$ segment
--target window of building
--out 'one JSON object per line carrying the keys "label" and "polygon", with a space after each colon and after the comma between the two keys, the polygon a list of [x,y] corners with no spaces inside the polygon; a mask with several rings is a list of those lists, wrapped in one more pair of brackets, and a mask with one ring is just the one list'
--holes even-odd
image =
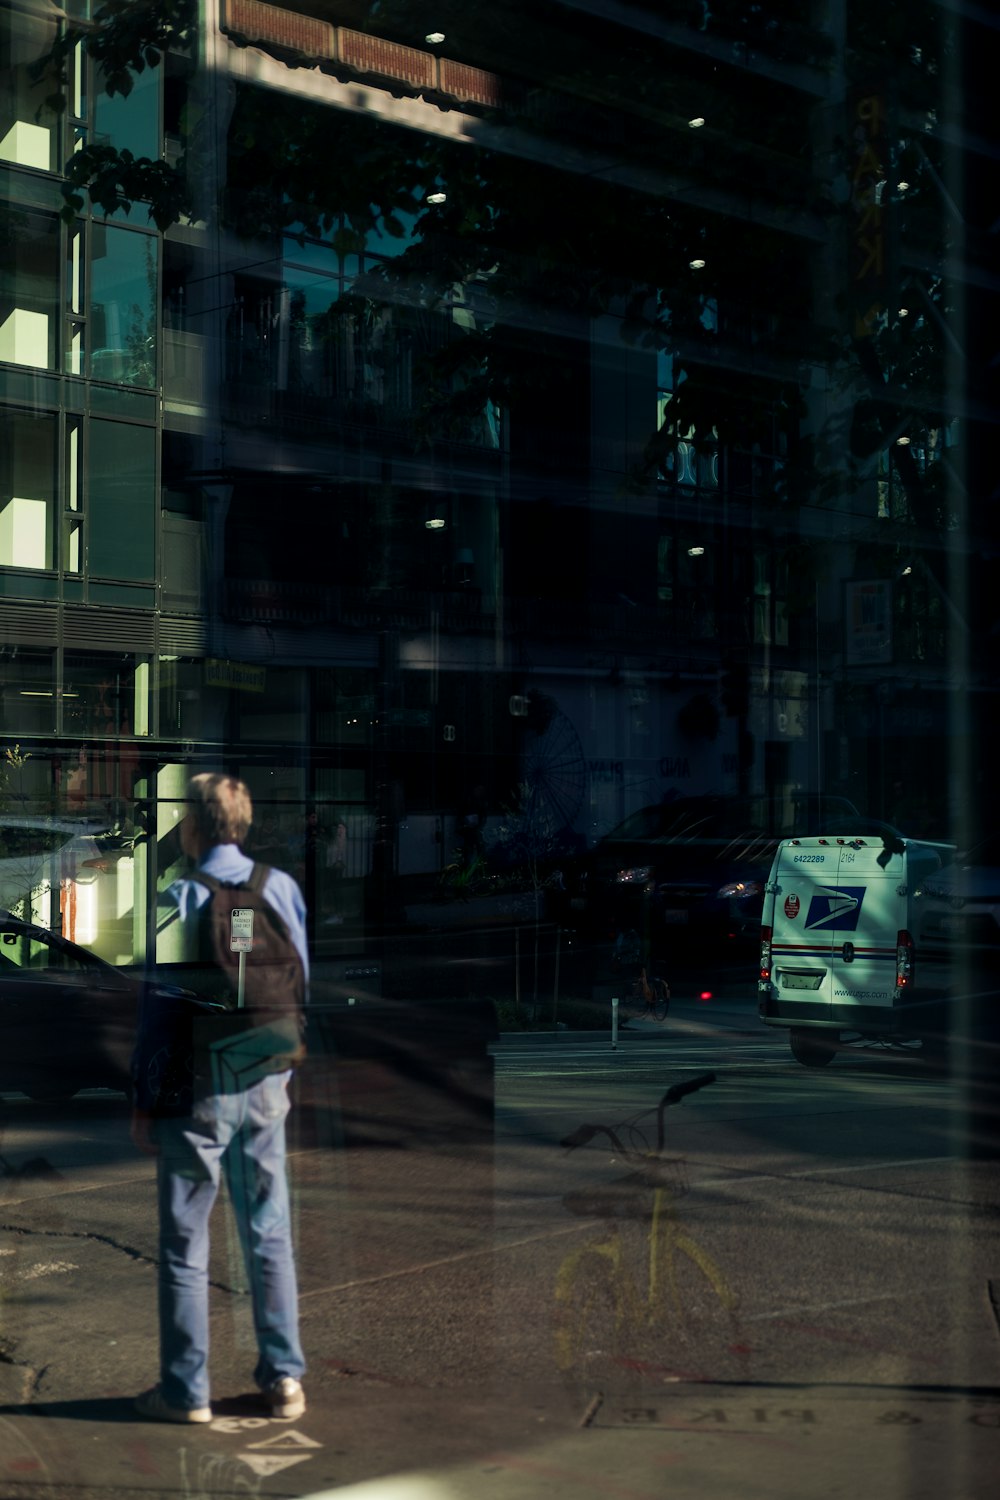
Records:
{"label": "window of building", "polygon": [[62,565],[65,572],[76,574],[81,573],[83,562],[83,527],[82,504],[82,420],[71,416],[66,422],[65,449],[64,538]]}
{"label": "window of building", "polygon": [[144,662],[133,653],[111,652],[75,652],[66,650],[64,660],[64,732],[83,738],[118,739],[143,732],[147,718],[148,670]]}
{"label": "window of building", "polygon": [[90,346],[90,367],[92,378],[148,388],[156,384],[157,366],[156,310],[158,289],[158,242],[153,236],[95,222],[91,231]]}
{"label": "window of building", "polygon": [[154,566],[156,441],[153,429],[92,418],[89,428],[87,479],[88,570],[91,576],[147,582],[154,580]]}
{"label": "window of building", "polygon": [[66,270],[66,310],[67,322],[65,360],[66,373],[79,376],[85,374],[85,303],[84,260],[85,240],[83,223],[78,222],[70,229],[67,239]]}
{"label": "window of building", "polygon": [[34,569],[51,569],[54,565],[53,511],[56,488],[56,418],[53,414],[0,409],[0,566]]}
{"label": "window of building", "polygon": [[55,652],[11,644],[0,644],[0,724],[2,728],[4,758],[0,762],[0,791],[9,808],[19,805],[34,794],[38,767],[32,763],[36,758],[17,749],[17,741],[35,734],[52,733],[56,726],[56,697]]}
{"label": "window of building", "polygon": [[279,316],[287,325],[287,361],[279,358],[276,374],[279,388],[305,396],[334,396],[347,394],[351,387],[354,361],[352,319],[337,315],[336,304],[344,289],[340,278],[286,265],[284,286],[279,295]]}
{"label": "window of building", "polygon": [[56,169],[59,137],[59,116],[44,107],[44,100],[53,90],[54,80],[48,74],[36,80],[31,67],[47,52],[53,41],[58,23],[56,11],[32,13],[6,5],[0,32],[0,161],[45,172]]}
{"label": "window of building", "polygon": [[135,157],[157,158],[159,154],[159,109],[160,69],[148,68],[141,73],[133,76],[133,87],[127,95],[120,93],[109,95],[105,92],[103,79],[98,73],[94,91],[94,139],[98,144],[111,143],[119,150],[130,150]]}
{"label": "window of building", "polygon": [[56,361],[60,253],[59,224],[56,217],[7,202],[0,204],[0,361],[41,369],[55,369]]}

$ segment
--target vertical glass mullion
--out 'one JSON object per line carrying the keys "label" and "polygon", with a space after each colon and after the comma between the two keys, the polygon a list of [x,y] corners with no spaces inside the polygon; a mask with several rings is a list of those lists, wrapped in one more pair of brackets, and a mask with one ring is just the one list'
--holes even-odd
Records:
{"label": "vertical glass mullion", "polygon": [[69,374],[81,376],[85,373],[85,335],[86,328],[85,317],[86,296],[85,271],[85,231],[83,221],[78,219],[68,230],[69,241],[66,265],[67,346],[64,367]]}
{"label": "vertical glass mullion", "polygon": [[64,552],[61,562],[63,573],[78,575],[82,574],[83,554],[83,525],[81,483],[82,459],[82,419],[69,414],[66,419],[63,453],[64,474],[62,531]]}
{"label": "vertical glass mullion", "polygon": [[70,112],[73,118],[85,121],[87,112],[87,66],[84,45],[82,40],[75,45],[69,70],[71,102]]}
{"label": "vertical glass mullion", "polygon": [[82,315],[83,309],[82,264],[82,247],[83,231],[81,222],[77,221],[70,229],[69,277],[70,277],[69,300],[70,311],[78,315]]}

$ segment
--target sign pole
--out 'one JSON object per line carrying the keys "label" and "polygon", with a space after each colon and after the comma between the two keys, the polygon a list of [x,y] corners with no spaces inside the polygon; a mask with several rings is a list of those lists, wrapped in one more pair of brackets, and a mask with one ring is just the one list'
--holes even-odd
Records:
{"label": "sign pole", "polygon": [[230,950],[238,953],[238,970],[237,1009],[245,1009],[245,988],[246,954],[253,949],[253,921],[254,913],[252,908],[231,910],[231,925]]}

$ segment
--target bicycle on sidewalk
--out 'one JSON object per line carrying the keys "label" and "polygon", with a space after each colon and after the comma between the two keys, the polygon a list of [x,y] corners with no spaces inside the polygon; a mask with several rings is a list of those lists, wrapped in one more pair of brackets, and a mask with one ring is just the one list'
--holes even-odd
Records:
{"label": "bicycle on sidewalk", "polygon": [[571,1152],[604,1135],[610,1145],[613,1161],[631,1169],[622,1182],[564,1195],[563,1203],[572,1214],[607,1221],[603,1236],[569,1253],[558,1269],[555,1288],[555,1363],[564,1377],[593,1394],[639,1379],[650,1381],[744,1378],[747,1354],[738,1319],[739,1299],[718,1264],[683,1226],[676,1203],[689,1190],[685,1159],[665,1155],[664,1111],[717,1080],[710,1072],[669,1088],[656,1106],[656,1148],[650,1149],[645,1128],[652,1109],[616,1125],[584,1124],[560,1143]]}
{"label": "bicycle on sidewalk", "polygon": [[612,971],[621,978],[624,992],[621,998],[622,1019],[637,1019],[654,1020],[662,1024],[668,1017],[671,995],[670,986],[666,979],[653,973],[652,956],[635,931],[618,932],[611,958]]}
{"label": "bicycle on sidewalk", "polygon": [[454,859],[441,870],[435,885],[434,899],[439,902],[449,902],[454,901],[467,902],[471,896],[485,892],[489,887],[485,856],[475,853],[466,861],[461,850],[456,850]]}
{"label": "bicycle on sidewalk", "polygon": [[622,1009],[625,1018],[654,1020],[662,1024],[668,1018],[671,995],[670,987],[664,978],[648,977],[646,968],[642,967],[637,978],[632,981],[630,992],[625,996]]}

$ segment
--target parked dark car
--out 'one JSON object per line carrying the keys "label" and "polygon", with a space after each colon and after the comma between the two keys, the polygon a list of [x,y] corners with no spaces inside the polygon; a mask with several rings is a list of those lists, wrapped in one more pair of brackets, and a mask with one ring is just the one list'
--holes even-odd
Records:
{"label": "parked dark car", "polygon": [[40,1100],[68,1099],[83,1088],[106,1087],[126,1091],[144,981],[115,967],[59,935],[0,910],[0,1092],[21,1092]]}
{"label": "parked dark car", "polygon": [[563,871],[563,889],[552,892],[547,911],[553,921],[596,939],[605,938],[647,956],[663,956],[682,944],[705,941],[750,948],[758,939],[764,887],[777,844],[782,838],[815,834],[856,834],[897,838],[899,833],[881,820],[864,817],[848,800],[836,797],[803,799],[785,816],[776,816],[765,797],[708,795],[681,798],[642,808],[602,838],[589,854]]}
{"label": "parked dark car", "polygon": [[960,957],[966,965],[974,969],[1000,967],[1000,835],[992,834],[925,879],[919,891],[919,941],[924,950],[948,958]]}
{"label": "parked dark car", "polygon": [[[83,947],[46,928],[28,923],[0,908],[0,1093],[22,1093],[39,1100],[64,1101],[82,1089],[103,1087],[128,1092],[140,1003],[144,997],[193,1000],[218,993],[218,975],[212,966],[195,962],[152,965],[144,975],[114,967]],[[358,955],[324,961],[310,986],[309,1021],[319,1052],[326,1046],[319,1029],[333,1021],[339,1029],[371,1025],[366,1013],[381,994],[381,963]]]}

